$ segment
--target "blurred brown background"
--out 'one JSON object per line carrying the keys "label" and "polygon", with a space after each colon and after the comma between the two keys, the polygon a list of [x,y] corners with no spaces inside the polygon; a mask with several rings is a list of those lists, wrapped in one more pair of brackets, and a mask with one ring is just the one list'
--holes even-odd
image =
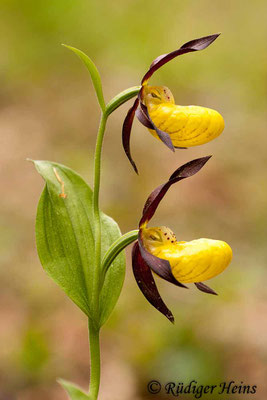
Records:
{"label": "blurred brown background", "polygon": [[101,201],[103,210],[118,221],[123,232],[136,228],[145,197],[179,165],[193,158],[213,153],[213,158],[198,176],[178,185],[169,192],[153,220],[154,225],[163,224],[172,228],[180,240],[208,237],[225,240],[233,247],[234,257],[229,269],[210,283],[220,295],[216,297],[205,295],[192,287],[188,292],[160,281],[160,292],[176,317],[176,326],[172,325],[145,301],[134,280],[129,259],[125,284],[117,306],[102,333],[102,352],[103,372],[100,399],[137,400],[153,398],[145,390],[149,380],[188,382],[193,378],[200,383],[214,384],[229,380],[259,386],[253,399],[262,400],[266,398],[267,353],[266,332],[267,323],[266,262],[267,209],[266,166],[266,78],[267,1],[245,2],[241,0],[162,1],[156,0],[81,1],[75,0],[33,1],[1,0],[0,115],[1,143],[0,150],[1,206],[0,375],[0,400],[64,400],[67,396],[55,381],[59,376],[87,387],[89,367],[86,319],[64,294],[44,273],[37,257],[34,240],[34,223],[37,203],[44,183],[26,158],[54,160],[72,167],[92,183],[92,157],[99,116],[98,106],[87,71],[77,57],[59,45],[65,43],[82,49],[95,61],[101,73],[106,100],[128,87],[138,84],[151,61],[158,55],[175,49],[188,40],[220,31],[224,34],[207,50],[175,59],[155,74],[153,83],[169,85],[178,104],[197,104],[218,109],[225,118],[226,125],[224,133],[212,143],[173,154],[136,122],[133,130],[132,151],[140,170],[139,178],[134,174],[123,152],[121,144],[121,126],[129,103],[116,111],[109,120],[104,149]]}

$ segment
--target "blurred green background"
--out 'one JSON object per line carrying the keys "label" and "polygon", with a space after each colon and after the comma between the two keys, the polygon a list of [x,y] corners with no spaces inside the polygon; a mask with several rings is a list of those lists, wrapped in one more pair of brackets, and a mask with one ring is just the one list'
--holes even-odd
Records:
{"label": "blurred green background", "polygon": [[212,143],[173,154],[137,123],[133,126],[132,152],[141,172],[139,177],[134,174],[123,152],[121,144],[121,126],[129,104],[124,105],[110,117],[105,140],[101,200],[103,210],[118,221],[123,232],[136,228],[146,196],[179,165],[193,158],[213,154],[213,158],[198,176],[178,185],[169,192],[152,223],[169,226],[181,241],[207,237],[225,240],[233,247],[234,257],[229,269],[211,282],[219,297],[205,295],[192,287],[186,291],[159,281],[162,296],[175,315],[176,323],[174,327],[145,301],[133,278],[128,251],[128,262],[126,280],[118,305],[102,333],[103,372],[100,399],[107,400],[122,399],[137,400],[153,398],[147,393],[146,384],[153,379],[188,383],[192,378],[201,383],[214,384],[229,380],[258,386],[254,399],[263,400],[267,394],[267,337],[266,246],[267,227],[266,148],[267,142],[266,129],[267,1],[217,0],[186,1],[132,0],[103,1],[39,0],[1,0],[0,115],[1,143],[0,150],[1,206],[0,377],[0,400],[64,400],[67,396],[56,382],[57,377],[67,378],[86,388],[89,374],[89,362],[86,318],[44,273],[37,257],[34,241],[34,223],[37,203],[43,186],[43,181],[26,158],[55,160],[72,167],[92,183],[92,158],[99,111],[88,73],[76,56],[59,45],[64,43],[80,48],[88,54],[100,68],[106,100],[126,88],[138,84],[151,61],[158,55],[175,49],[188,40],[220,31],[222,36],[207,50],[175,59],[154,75],[153,83],[169,85],[178,104],[196,104],[216,108],[224,116],[226,125],[224,133]]}

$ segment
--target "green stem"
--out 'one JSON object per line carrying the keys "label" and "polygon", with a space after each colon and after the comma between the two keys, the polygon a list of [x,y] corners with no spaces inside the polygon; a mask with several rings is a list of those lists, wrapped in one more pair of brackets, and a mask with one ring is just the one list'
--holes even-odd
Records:
{"label": "green stem", "polygon": [[101,179],[101,158],[102,148],[106,124],[108,116],[117,108],[126,101],[135,96],[139,92],[139,87],[134,87],[122,92],[108,103],[106,107],[101,104],[102,112],[96,143],[94,163],[94,179],[93,202],[94,231],[95,237],[95,269],[92,293],[93,314],[91,319],[89,317],[89,337],[90,347],[91,369],[89,394],[90,400],[96,400],[98,395],[100,380],[100,365],[99,322],[99,298],[102,282],[100,281],[101,273],[101,221],[99,205],[100,177]]}
{"label": "green stem", "polygon": [[99,274],[101,263],[101,223],[99,205],[99,192],[100,186],[101,164],[101,157],[102,147],[106,125],[107,117],[104,112],[101,117],[97,138],[95,152],[95,158],[94,181],[93,204],[95,235],[95,273],[93,289],[93,293],[92,293],[94,308],[95,316],[95,320],[97,320],[99,315]]}
{"label": "green stem", "polygon": [[95,232],[95,271],[93,289],[92,298],[94,306],[94,311],[95,321],[97,321],[99,316],[99,279],[100,275],[99,273],[101,265],[101,223],[99,205],[100,175],[101,177],[101,158],[102,146],[104,135],[107,118],[107,114],[102,113],[97,139],[95,151],[94,170],[94,180],[93,203],[94,224]]}
{"label": "green stem", "polygon": [[100,353],[99,332],[99,328],[96,328],[92,320],[89,317],[88,323],[89,333],[90,355],[90,379],[89,396],[90,400],[96,400],[98,396],[100,381]]}
{"label": "green stem", "polygon": [[98,395],[100,380],[100,353],[99,332],[100,328],[98,323],[99,319],[99,287],[101,260],[101,222],[99,206],[99,193],[100,187],[101,165],[101,157],[102,147],[107,117],[105,113],[102,113],[96,143],[94,165],[94,180],[93,203],[94,226],[95,234],[95,270],[92,293],[92,304],[94,304],[93,315],[92,319],[89,318],[89,322],[88,326],[89,330],[90,356],[90,379],[89,394],[90,400],[96,400]]}

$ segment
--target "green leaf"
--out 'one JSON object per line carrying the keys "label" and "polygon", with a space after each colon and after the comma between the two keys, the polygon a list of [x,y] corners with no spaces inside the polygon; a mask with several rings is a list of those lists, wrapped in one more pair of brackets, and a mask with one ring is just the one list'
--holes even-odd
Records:
{"label": "green leaf", "polygon": [[63,46],[71,50],[82,60],[89,72],[95,89],[99,104],[103,112],[105,111],[105,103],[102,89],[102,85],[100,75],[98,70],[96,66],[93,62],[85,53],[78,49],[67,45],[63,44]]}
{"label": "green leaf", "polygon": [[[94,307],[91,296],[95,274],[102,274],[95,269],[94,254],[94,230],[92,206],[92,191],[83,179],[74,171],[60,164],[47,161],[34,161],[35,167],[45,180],[46,184],[38,205],[36,224],[36,240],[38,253],[42,266],[48,274],[80,308],[87,315],[92,317]],[[95,321],[96,324],[103,324],[107,320],[117,301],[123,284],[125,271],[125,255],[121,253],[113,262],[104,278],[103,286],[100,295],[100,310],[99,321]],[[101,212],[102,228],[102,257],[111,244],[121,236],[117,223],[112,219]]]}
{"label": "green leaf", "polygon": [[[94,240],[93,233],[90,221],[92,221],[92,192],[88,185],[85,184],[81,177],[69,169],[59,164],[45,161],[35,161],[35,166],[38,171],[46,181],[46,186],[43,192],[38,206],[36,222],[36,238],[38,254],[41,262],[45,270],[78,306],[89,316],[91,307],[89,294],[91,293],[94,273]],[[64,182],[64,191],[66,194],[66,198],[60,197],[62,188],[58,178]]]}
{"label": "green leaf", "polygon": [[65,389],[68,394],[70,399],[73,400],[90,400],[90,397],[80,388],[72,383],[62,379],[59,379],[58,381],[61,386]]}
{"label": "green leaf", "polygon": [[126,102],[132,98],[138,95],[139,92],[141,88],[141,86],[134,86],[123,91],[117,95],[111,100],[109,102],[106,107],[106,113],[107,117],[109,115],[119,107]]}

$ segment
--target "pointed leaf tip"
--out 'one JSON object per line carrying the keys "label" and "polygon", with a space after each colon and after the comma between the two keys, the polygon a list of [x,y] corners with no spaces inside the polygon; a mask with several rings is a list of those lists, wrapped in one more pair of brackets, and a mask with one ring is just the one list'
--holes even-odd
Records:
{"label": "pointed leaf tip", "polygon": [[71,400],[90,400],[90,397],[79,387],[72,383],[62,379],[58,379],[57,382],[64,388],[68,395]]}
{"label": "pointed leaf tip", "polygon": [[83,62],[90,74],[95,90],[98,100],[100,106],[103,112],[104,112],[106,108],[102,88],[101,78],[98,70],[95,64],[94,63],[85,53],[78,49],[74,47],[64,44],[63,43],[63,47],[65,47],[74,52]]}

